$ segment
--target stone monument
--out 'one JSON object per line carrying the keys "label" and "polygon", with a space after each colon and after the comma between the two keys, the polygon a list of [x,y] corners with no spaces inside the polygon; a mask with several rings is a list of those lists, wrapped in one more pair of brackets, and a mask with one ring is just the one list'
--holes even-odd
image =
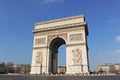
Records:
{"label": "stone monument", "polygon": [[44,22],[36,23],[33,31],[34,35],[33,50],[32,61],[31,70],[31,74],[41,74],[45,73],[46,74],[53,73],[57,73],[58,61],[58,48],[63,44],[67,45],[66,46],[66,74],[86,73],[90,72],[89,71],[88,51],[87,39],[88,33],[87,22],[86,24],[85,17],[82,15],[77,15],[79,16],[75,16],[64,18],[53,20],[48,21]]}

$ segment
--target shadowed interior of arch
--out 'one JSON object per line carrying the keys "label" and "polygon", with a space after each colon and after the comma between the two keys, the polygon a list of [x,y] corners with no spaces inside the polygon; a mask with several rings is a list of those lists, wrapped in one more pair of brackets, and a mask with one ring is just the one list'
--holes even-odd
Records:
{"label": "shadowed interior of arch", "polygon": [[49,71],[54,74],[57,73],[58,61],[58,50],[60,46],[64,44],[65,45],[66,44],[65,40],[59,37],[58,37],[54,39],[53,39],[50,44],[50,59],[49,66],[50,64]]}

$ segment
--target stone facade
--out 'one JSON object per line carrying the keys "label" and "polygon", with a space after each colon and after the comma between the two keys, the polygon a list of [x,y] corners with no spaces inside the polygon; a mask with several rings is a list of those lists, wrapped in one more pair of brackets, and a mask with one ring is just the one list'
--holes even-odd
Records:
{"label": "stone facade", "polygon": [[114,64],[110,63],[108,64],[109,63],[105,64],[98,65],[97,70],[98,72],[102,71],[104,73],[113,73],[117,74],[120,73],[120,63]]}
{"label": "stone facade", "polygon": [[88,73],[89,71],[88,54],[87,38],[88,34],[88,30],[87,25],[85,21],[85,19],[83,15],[78,15],[80,16],[75,16],[64,18],[53,20],[48,21],[44,22],[36,23],[35,25],[35,29],[33,30],[34,36],[33,50],[32,63],[31,70],[31,74],[35,74],[46,73],[46,74],[51,73],[57,73],[58,59],[58,48],[63,44],[67,45],[66,46],[66,72],[67,74],[84,73]]}

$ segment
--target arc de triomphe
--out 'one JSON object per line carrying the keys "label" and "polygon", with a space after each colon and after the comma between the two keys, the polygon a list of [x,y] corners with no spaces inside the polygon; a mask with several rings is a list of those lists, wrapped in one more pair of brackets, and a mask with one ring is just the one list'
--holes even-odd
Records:
{"label": "arc de triomphe", "polygon": [[63,44],[67,45],[66,46],[66,72],[67,74],[84,73],[88,73],[89,71],[88,54],[88,50],[87,41],[88,31],[87,24],[83,15],[78,15],[80,16],[75,16],[64,18],[53,20],[48,21],[44,22],[37,23],[35,24],[35,28],[33,31],[34,35],[33,50],[32,61],[31,70],[31,74],[35,74],[46,73],[46,74],[51,73],[57,73],[58,53],[58,48]]}

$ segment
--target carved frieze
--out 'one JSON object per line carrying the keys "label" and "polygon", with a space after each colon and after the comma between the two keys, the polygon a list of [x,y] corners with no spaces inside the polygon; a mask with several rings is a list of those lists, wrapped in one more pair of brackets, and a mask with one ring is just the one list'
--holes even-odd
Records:
{"label": "carved frieze", "polygon": [[84,27],[70,27],[72,28],[64,29],[52,30],[47,31],[43,32],[39,32],[34,34],[34,36],[38,36],[52,34],[50,35],[63,33],[74,31],[83,31],[84,29]]}
{"label": "carved frieze", "polygon": [[36,63],[42,64],[42,58],[43,56],[41,51],[39,51],[38,53],[37,51],[36,58]]}
{"label": "carved frieze", "polygon": [[83,38],[83,33],[79,33],[75,34],[70,34],[69,37],[69,41],[81,41],[85,38]]}
{"label": "carved frieze", "polygon": [[73,59],[72,59],[74,64],[82,64],[82,51],[79,49],[77,48],[72,50]]}
{"label": "carved frieze", "polygon": [[46,38],[39,38],[35,39],[35,45],[41,45],[46,43]]}
{"label": "carved frieze", "polygon": [[[55,26],[43,28],[33,30],[33,32],[37,32],[42,31],[51,30],[64,28],[69,28],[75,26],[73,27],[78,26],[85,26],[86,24],[86,22],[80,22],[82,23],[79,22],[77,23],[75,23],[62,25]],[[48,25],[48,24],[47,23],[47,25]]]}

